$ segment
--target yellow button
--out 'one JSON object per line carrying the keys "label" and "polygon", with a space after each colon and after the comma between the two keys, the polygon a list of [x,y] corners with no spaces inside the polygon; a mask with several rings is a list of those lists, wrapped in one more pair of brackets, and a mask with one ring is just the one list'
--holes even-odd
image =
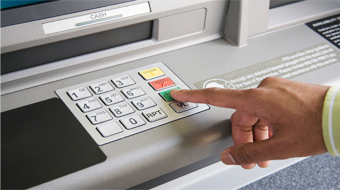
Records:
{"label": "yellow button", "polygon": [[165,75],[165,74],[159,67],[156,67],[152,68],[139,72],[140,75],[146,80],[147,80],[157,77]]}

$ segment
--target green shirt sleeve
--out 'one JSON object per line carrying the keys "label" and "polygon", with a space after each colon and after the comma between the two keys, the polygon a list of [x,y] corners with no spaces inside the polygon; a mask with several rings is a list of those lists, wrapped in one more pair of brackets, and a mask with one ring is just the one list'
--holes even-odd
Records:
{"label": "green shirt sleeve", "polygon": [[340,86],[332,86],[328,91],[325,98],[323,109],[322,118],[323,136],[325,144],[327,149],[330,154],[336,156],[340,156],[340,102]]}

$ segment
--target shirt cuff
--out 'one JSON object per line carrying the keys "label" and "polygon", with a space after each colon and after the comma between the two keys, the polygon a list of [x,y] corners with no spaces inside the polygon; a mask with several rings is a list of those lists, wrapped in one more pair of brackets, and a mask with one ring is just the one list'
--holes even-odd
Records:
{"label": "shirt cuff", "polygon": [[322,119],[323,136],[325,144],[327,149],[330,154],[336,156],[340,156],[340,102],[340,86],[332,86],[328,91],[326,95],[323,108]]}

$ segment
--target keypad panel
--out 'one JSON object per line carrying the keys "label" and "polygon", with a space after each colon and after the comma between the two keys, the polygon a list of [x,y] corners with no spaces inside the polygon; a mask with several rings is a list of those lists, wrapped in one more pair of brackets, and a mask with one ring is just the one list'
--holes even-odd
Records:
{"label": "keypad panel", "polygon": [[210,109],[206,104],[197,104],[185,102],[177,102],[170,97],[169,93],[173,88],[186,89],[190,88],[184,83],[167,67],[162,62],[157,63],[115,74],[105,77],[57,90],[56,93],[68,107],[96,142],[101,145],[127,137],[190,115]]}

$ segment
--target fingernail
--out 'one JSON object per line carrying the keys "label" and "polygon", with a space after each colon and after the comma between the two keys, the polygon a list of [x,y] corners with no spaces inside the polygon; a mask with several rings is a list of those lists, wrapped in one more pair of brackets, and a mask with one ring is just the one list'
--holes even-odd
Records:
{"label": "fingernail", "polygon": [[179,91],[181,90],[177,89],[173,89],[170,91],[170,95]]}
{"label": "fingernail", "polygon": [[222,153],[220,157],[222,162],[228,165],[237,165],[237,164],[235,160],[231,154],[227,151],[226,151],[222,152]]}

